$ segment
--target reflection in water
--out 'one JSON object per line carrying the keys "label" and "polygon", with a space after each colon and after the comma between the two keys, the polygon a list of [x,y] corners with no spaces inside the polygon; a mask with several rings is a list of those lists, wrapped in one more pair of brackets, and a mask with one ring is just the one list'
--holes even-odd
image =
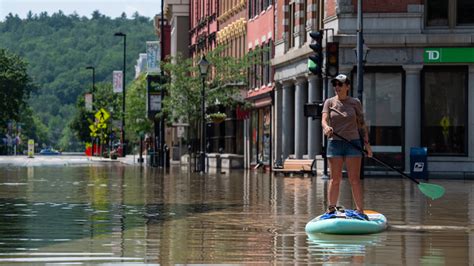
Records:
{"label": "reflection in water", "polygon": [[368,252],[368,249],[373,246],[383,246],[386,239],[386,233],[378,233],[380,234],[358,235],[339,235],[317,234],[308,234],[308,248],[311,255],[321,258],[323,262],[351,264],[356,263],[360,264],[366,262],[365,257]]}
{"label": "reflection in water", "polygon": [[[381,234],[358,236],[305,235],[305,224],[323,211],[327,183],[319,178],[283,177],[253,172],[235,171],[225,174],[198,175],[173,166],[167,174],[158,169],[133,167],[111,164],[106,166],[2,168],[0,172],[0,263],[23,262],[141,263],[158,264],[187,263],[279,263],[283,264],[334,263],[345,263],[427,265],[440,261],[449,265],[472,265],[474,261],[474,239],[473,230],[474,212],[473,183],[462,181],[439,181],[448,191],[442,200],[432,201],[425,198],[409,180],[394,178],[364,178],[367,209],[378,210],[385,214],[391,227]],[[350,208],[353,204],[350,188],[345,178],[341,187],[340,204]],[[467,206],[461,211],[452,212],[452,206]]]}

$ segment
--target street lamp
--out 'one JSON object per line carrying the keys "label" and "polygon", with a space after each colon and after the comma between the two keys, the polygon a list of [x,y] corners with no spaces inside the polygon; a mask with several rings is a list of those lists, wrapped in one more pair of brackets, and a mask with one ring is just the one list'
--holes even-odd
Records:
{"label": "street lamp", "polygon": [[201,115],[202,123],[200,153],[200,171],[205,174],[205,152],[206,154],[205,147],[206,130],[205,111],[205,81],[210,63],[206,60],[205,55],[204,57],[203,55],[198,64],[202,81],[202,86],[201,97],[202,95],[201,104]]}
{"label": "street lamp", "polygon": [[[363,66],[367,61],[367,57],[371,49],[364,43],[363,42],[363,48],[362,46],[363,53],[362,53],[363,55],[362,60]],[[354,47],[356,48],[353,48],[353,50],[355,54],[356,60],[358,60],[358,56],[357,58],[358,52],[358,47]]]}
{"label": "street lamp", "polygon": [[123,62],[122,79],[123,77],[122,86],[122,116],[121,131],[121,135],[122,155],[124,158],[126,154],[125,145],[125,100],[126,70],[126,34],[125,34],[121,32],[117,32],[113,35],[116,36],[123,37],[124,42],[123,43]]}

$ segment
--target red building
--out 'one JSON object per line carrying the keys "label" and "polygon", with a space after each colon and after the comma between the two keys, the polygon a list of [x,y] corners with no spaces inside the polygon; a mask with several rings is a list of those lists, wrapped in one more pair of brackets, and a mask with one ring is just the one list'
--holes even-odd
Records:
{"label": "red building", "polygon": [[218,0],[191,0],[190,5],[190,28],[189,32],[190,36],[190,53],[193,58],[199,58],[204,53],[216,47],[216,34],[218,30],[218,23],[217,21],[219,2]]}
{"label": "red building", "polygon": [[273,1],[269,0],[265,1],[255,0],[248,0],[247,44],[248,52],[258,48],[263,48],[263,52],[261,56],[261,64],[256,64],[252,66],[249,72],[249,86],[246,99],[252,103],[253,107],[250,117],[249,124],[249,147],[246,160],[247,165],[252,167],[258,164],[262,164],[269,169],[272,161],[271,155],[272,139],[272,92],[274,87],[273,78],[273,72],[271,66],[271,59],[273,58],[274,22],[274,8]]}

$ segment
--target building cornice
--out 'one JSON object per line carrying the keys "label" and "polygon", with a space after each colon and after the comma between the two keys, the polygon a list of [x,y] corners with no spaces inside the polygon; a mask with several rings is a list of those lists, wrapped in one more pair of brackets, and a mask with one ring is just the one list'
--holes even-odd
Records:
{"label": "building cornice", "polygon": [[234,6],[230,9],[226,11],[217,18],[218,22],[221,23],[225,22],[226,21],[232,17],[233,15],[238,14],[238,13],[246,8],[246,2],[245,0],[241,0],[238,4]]}
{"label": "building cornice", "polygon": [[227,26],[217,32],[217,42],[218,44],[225,43],[240,36],[245,35],[247,30],[247,21],[243,18],[241,18]]}

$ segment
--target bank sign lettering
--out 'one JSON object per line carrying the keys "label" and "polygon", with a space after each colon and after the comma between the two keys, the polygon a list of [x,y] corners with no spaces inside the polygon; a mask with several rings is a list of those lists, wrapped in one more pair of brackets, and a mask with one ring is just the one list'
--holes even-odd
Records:
{"label": "bank sign lettering", "polygon": [[464,47],[460,48],[424,48],[424,63],[470,63],[474,62],[474,47]]}

